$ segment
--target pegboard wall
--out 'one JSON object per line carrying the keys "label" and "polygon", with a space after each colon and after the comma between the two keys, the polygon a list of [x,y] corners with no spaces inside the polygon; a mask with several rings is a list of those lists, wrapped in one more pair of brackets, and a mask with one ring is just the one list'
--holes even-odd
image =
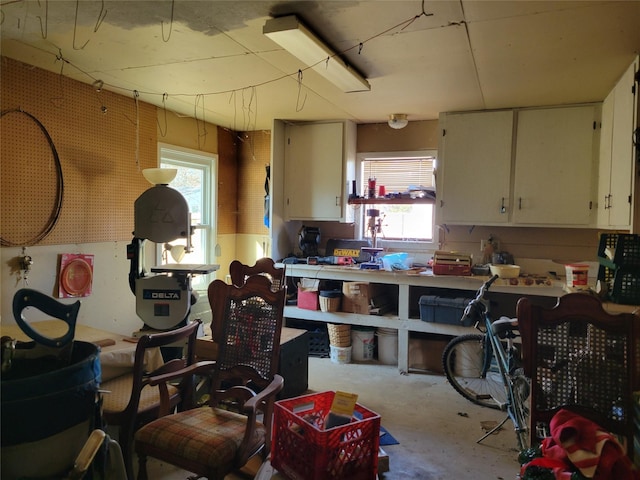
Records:
{"label": "pegboard wall", "polygon": [[243,213],[238,217],[238,233],[251,234],[268,234],[268,228],[264,224],[264,204],[265,188],[266,166],[270,164],[270,144],[271,134],[267,131],[240,132],[243,138],[239,150],[240,173],[244,183],[238,192],[238,210]]}
{"label": "pegboard wall", "polygon": [[[36,118],[48,133],[57,153],[62,171],[63,190],[61,207],[54,226],[45,238],[34,243],[42,245],[105,242],[130,240],[133,230],[134,200],[150,186],[140,172],[145,168],[155,167],[157,163],[156,107],[126,96],[95,90],[92,86],[6,58],[1,56],[0,75],[2,112],[21,110]],[[36,122],[25,113],[11,112],[0,117],[0,237],[13,245],[28,245],[46,226],[54,214],[58,187],[54,155],[45,135]]]}

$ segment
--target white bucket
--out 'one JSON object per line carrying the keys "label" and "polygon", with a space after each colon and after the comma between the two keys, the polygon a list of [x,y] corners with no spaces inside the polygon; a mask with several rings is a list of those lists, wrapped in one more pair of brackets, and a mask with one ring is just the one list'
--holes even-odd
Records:
{"label": "white bucket", "polygon": [[351,362],[352,346],[346,347],[337,347],[333,345],[330,345],[330,358],[333,363],[343,364],[347,364]]}
{"label": "white bucket", "polygon": [[375,331],[374,328],[363,330],[352,327],[351,332],[351,339],[353,359],[356,361],[369,361],[374,359],[374,345],[375,339],[374,335]]}
{"label": "white bucket", "polygon": [[398,365],[398,334],[396,329],[386,328],[381,327],[377,329],[378,345],[378,359],[380,363],[387,365]]}

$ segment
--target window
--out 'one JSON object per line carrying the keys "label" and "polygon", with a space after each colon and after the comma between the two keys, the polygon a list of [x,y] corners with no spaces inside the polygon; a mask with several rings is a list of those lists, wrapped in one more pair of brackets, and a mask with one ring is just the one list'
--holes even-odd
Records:
{"label": "window", "polygon": [[[428,247],[437,242],[437,231],[435,227],[434,204],[428,200],[404,201],[395,203],[388,199],[380,203],[373,202],[362,205],[358,220],[362,237],[371,239],[375,234],[376,246],[409,249],[414,243],[416,248]],[[435,190],[436,151],[421,151],[415,152],[366,153],[359,154],[360,190],[366,198],[368,193],[369,179],[376,179],[376,195],[382,185],[387,197],[402,196],[404,200],[408,197],[422,197],[422,189]]]}
{"label": "window", "polygon": [[[209,264],[214,263],[215,244],[216,240],[215,227],[215,174],[217,170],[217,156],[213,154],[162,144],[159,147],[159,162],[161,167],[176,168],[178,172],[175,179],[170,183],[170,187],[180,192],[187,202],[191,216],[191,223],[194,233],[191,238],[192,251],[186,254],[181,263],[202,264]],[[210,283],[210,275],[195,275],[192,280],[192,288],[201,289]],[[160,244],[161,263],[175,263],[164,246]],[[177,239],[169,243],[173,245],[186,245],[186,239]]]}

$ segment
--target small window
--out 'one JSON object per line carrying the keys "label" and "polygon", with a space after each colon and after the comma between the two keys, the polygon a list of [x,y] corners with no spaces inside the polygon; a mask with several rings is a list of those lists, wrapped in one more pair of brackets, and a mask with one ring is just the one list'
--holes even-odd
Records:
{"label": "small window", "polygon": [[[191,238],[192,246],[192,251],[185,255],[180,263],[195,264],[213,264],[215,245],[215,210],[214,205],[215,193],[214,188],[216,184],[214,177],[216,170],[217,156],[204,152],[196,151],[168,145],[159,146],[160,166],[167,168],[176,168],[178,172],[175,179],[171,182],[169,186],[180,192],[187,202],[191,216],[191,223],[194,233]],[[206,287],[210,282],[210,275],[197,275],[193,277],[192,286],[196,288]],[[164,245],[160,245],[161,263],[175,263]],[[169,243],[173,245],[186,245],[186,240],[178,239]]]}
{"label": "small window", "polygon": [[[359,218],[362,237],[371,239],[375,233],[377,246],[395,246],[390,243],[401,242],[404,249],[410,243],[423,245],[437,242],[435,225],[433,200],[424,195],[424,190],[435,191],[435,174],[436,162],[435,151],[425,151],[423,152],[400,152],[376,154],[374,153],[360,154],[360,188],[363,196],[368,198],[369,180],[374,178],[376,186],[374,196],[379,196],[379,188],[384,186],[385,200],[380,203],[370,202],[362,206]],[[393,198],[413,198],[417,200],[393,203]]]}

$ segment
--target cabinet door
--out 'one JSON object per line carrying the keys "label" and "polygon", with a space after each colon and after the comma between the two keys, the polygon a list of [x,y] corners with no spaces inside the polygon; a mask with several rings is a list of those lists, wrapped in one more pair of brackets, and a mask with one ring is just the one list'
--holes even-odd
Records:
{"label": "cabinet door", "polygon": [[343,163],[343,123],[327,123],[322,124],[288,125],[286,129],[285,177],[285,220],[330,220],[339,221],[342,215]]}
{"label": "cabinet door", "polygon": [[512,140],[513,130],[513,111],[496,111],[488,112],[449,114],[442,114],[440,121],[443,128],[438,159],[438,224],[503,224],[509,221]]}
{"label": "cabinet door", "polygon": [[514,210],[513,221],[517,224],[540,224],[574,226],[587,226],[593,222],[592,218],[595,213],[592,182],[595,156],[594,147],[596,138],[595,123],[597,110],[595,106],[570,107],[524,110],[518,113],[516,144],[514,192]]}
{"label": "cabinet door", "polygon": [[631,197],[633,185],[633,135],[636,115],[634,89],[634,76],[637,69],[637,60],[627,70],[614,90],[613,125],[611,148],[611,177],[609,211],[609,225],[617,228],[630,226],[631,222]]}
{"label": "cabinet door", "polygon": [[597,210],[597,223],[599,227],[608,227],[610,222],[611,186],[612,146],[613,124],[614,100],[615,90],[612,90],[603,102],[602,109],[599,156]]}

